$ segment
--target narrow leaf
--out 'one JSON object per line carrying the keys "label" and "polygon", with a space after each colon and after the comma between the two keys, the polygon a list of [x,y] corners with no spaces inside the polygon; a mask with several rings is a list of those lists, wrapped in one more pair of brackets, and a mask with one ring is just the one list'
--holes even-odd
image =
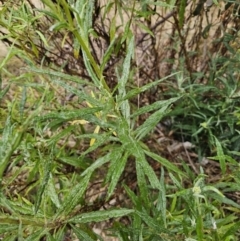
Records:
{"label": "narrow leaf", "polygon": [[104,54],[103,58],[101,62],[101,66],[100,68],[102,73],[103,71],[106,66],[105,66],[109,59],[110,59],[111,55],[114,50],[114,49],[116,38],[114,38],[111,42],[108,48]]}
{"label": "narrow leaf", "polygon": [[217,155],[220,165],[220,167],[224,175],[226,172],[226,164],[225,157],[221,144],[218,139],[214,136],[216,147],[217,151]]}
{"label": "narrow leaf", "polygon": [[132,97],[136,96],[141,93],[144,92],[149,89],[157,85],[167,79],[179,73],[179,72],[175,73],[174,73],[159,80],[157,80],[155,81],[145,85],[139,88],[135,88],[135,89],[129,91],[125,96],[120,99],[120,101],[121,101],[132,98]]}
{"label": "narrow leaf", "polygon": [[167,111],[168,107],[167,105],[156,111],[152,114],[152,115],[148,117],[144,123],[135,130],[137,140],[139,141],[140,140],[144,137],[151,132],[160,121],[169,111]]}
{"label": "narrow leaf", "polygon": [[186,176],[186,174],[184,173],[173,164],[166,159],[154,153],[147,151],[145,151],[146,154],[155,160],[160,163],[168,169],[168,170],[173,171],[178,174],[184,176]]}
{"label": "narrow leaf", "polygon": [[140,196],[142,200],[146,205],[149,204],[149,194],[147,186],[146,177],[145,179],[144,172],[142,166],[141,166],[139,161],[136,161],[136,168],[137,178],[137,182],[140,192]]}
{"label": "narrow leaf", "polygon": [[55,184],[53,180],[53,179],[52,177],[49,181],[47,189],[47,194],[50,198],[54,205],[58,208],[60,208],[61,205],[60,202],[57,191],[56,192]]}
{"label": "narrow leaf", "polygon": [[91,232],[90,234],[90,230],[87,230],[88,232],[85,231],[78,227],[78,228],[73,225],[71,225],[72,228],[74,232],[79,240],[90,241],[96,241],[96,237],[94,237],[94,233]]}
{"label": "narrow leaf", "polygon": [[78,215],[68,221],[68,222],[77,223],[84,223],[95,222],[99,222],[111,219],[111,218],[115,218],[125,216],[130,214],[134,212],[135,211],[131,209],[127,209],[121,208],[123,209],[105,210],[104,210],[93,212],[84,213],[80,215]]}
{"label": "narrow leaf", "polygon": [[96,113],[100,111],[101,111],[102,108],[96,107],[92,107],[94,108],[86,108],[79,110],[67,111],[57,112],[54,111],[50,113],[43,116],[41,116],[37,119],[42,120],[48,120],[52,118],[53,119],[62,119],[66,121],[68,120],[77,119],[83,119],[90,122],[94,119],[97,120],[97,118],[94,118],[95,114]]}
{"label": "narrow leaf", "polygon": [[146,158],[143,162],[143,160],[140,161],[140,165],[141,165],[144,171],[144,174],[147,176],[152,188],[156,189],[161,190],[161,189],[158,178],[157,177],[153,169],[146,160]]}
{"label": "narrow leaf", "polygon": [[179,22],[180,28],[182,28],[184,23],[184,18],[185,12],[187,1],[188,0],[180,0],[179,15]]}
{"label": "narrow leaf", "polygon": [[159,182],[160,188],[159,194],[158,196],[157,203],[156,207],[158,211],[161,211],[161,217],[163,221],[165,229],[166,227],[167,229],[167,224],[166,213],[167,207],[166,192],[164,180],[165,180],[164,175],[164,170],[165,169],[161,168],[161,172],[160,183]]}
{"label": "narrow leaf", "polygon": [[44,192],[48,184],[48,179],[49,181],[51,171],[51,167],[52,161],[51,162],[52,156],[52,152],[51,155],[47,159],[43,161],[42,166],[43,164],[44,173],[43,178],[42,178],[40,186],[37,192],[37,196],[35,204],[35,214],[37,213],[41,203]]}
{"label": "narrow leaf", "polygon": [[82,176],[89,175],[89,174],[91,175],[95,170],[103,165],[108,162],[109,162],[110,158],[110,154],[112,153],[109,153],[104,156],[100,158],[99,158],[95,161],[94,162],[91,166],[86,169],[81,175]]}
{"label": "narrow leaf", "polygon": [[157,101],[150,105],[141,107],[141,108],[134,112],[131,116],[131,117],[135,117],[140,115],[146,113],[153,111],[157,109],[159,109],[165,106],[168,106],[180,99],[182,97],[177,97],[173,98],[166,100]]}
{"label": "narrow leaf", "polygon": [[35,229],[34,232],[29,235],[25,240],[26,241],[37,241],[41,240],[41,236],[42,238],[47,232],[48,231],[44,228],[40,229],[36,231]]}
{"label": "narrow leaf", "polygon": [[79,203],[79,202],[83,196],[85,191],[87,187],[92,173],[88,172],[86,176],[74,187],[73,188],[66,197],[62,205],[58,211],[56,215],[58,217],[63,214],[66,215],[68,215]]}
{"label": "narrow leaf", "polygon": [[112,194],[115,188],[122,173],[126,164],[129,154],[129,153],[126,152],[123,157],[121,157],[118,161],[115,166],[114,171],[111,176],[111,180],[108,190],[107,198],[111,198],[110,197]]}

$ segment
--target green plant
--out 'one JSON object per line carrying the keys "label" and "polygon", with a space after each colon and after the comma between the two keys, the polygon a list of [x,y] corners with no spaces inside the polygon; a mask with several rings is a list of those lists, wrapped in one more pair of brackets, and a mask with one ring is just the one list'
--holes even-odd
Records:
{"label": "green plant", "polygon": [[[239,150],[239,136],[238,138],[237,120],[233,113],[240,100],[231,97],[237,89],[237,84],[236,82],[232,88],[228,80],[226,81],[220,90],[216,85],[207,85],[199,84],[193,85],[185,84],[180,87],[181,91],[186,94],[184,100],[176,104],[173,111],[168,115],[173,118],[172,126],[175,130],[176,135],[181,139],[188,140],[197,145],[203,147],[203,149],[199,149],[199,158],[208,155],[213,155],[216,151],[216,143],[214,137],[215,135],[217,137],[226,152]],[[174,89],[169,93],[172,95],[180,89]]]}
{"label": "green plant", "polygon": [[[239,182],[237,172],[227,173],[227,168],[238,167],[238,163],[226,151],[228,146],[219,141],[227,137],[231,143],[237,143],[235,133],[235,120],[226,115],[234,110],[237,100],[230,98],[236,93],[237,84],[234,80],[231,84],[219,75],[228,68],[230,73],[232,69],[229,63],[223,66],[218,76],[222,90],[212,85],[193,84],[194,72],[190,67],[186,49],[183,50],[185,58],[179,60],[182,64],[171,73],[162,78],[153,78],[137,60],[136,53],[136,45],[141,44],[132,28],[137,26],[148,33],[153,44],[153,37],[151,25],[151,17],[156,14],[159,2],[151,3],[143,1],[126,4],[120,1],[112,2],[102,5],[97,1],[59,1],[43,0],[44,8],[38,9],[29,1],[12,2],[7,0],[1,9],[2,40],[12,45],[8,56],[2,62],[0,70],[6,74],[6,80],[13,86],[19,87],[11,101],[5,101],[5,95],[11,88],[9,84],[1,90],[0,98],[4,114],[1,118],[0,163],[1,192],[0,197],[0,237],[4,240],[62,240],[68,237],[83,240],[104,240],[102,236],[93,231],[93,225],[111,220],[111,234],[122,240],[200,240],[234,240],[237,235],[238,222],[233,224],[237,217],[234,212],[239,213],[239,205],[231,199],[224,197],[223,192],[240,190],[233,182]],[[207,153],[216,155],[211,159],[219,161],[223,179],[213,184],[204,184],[207,177],[202,169],[197,177],[183,160],[181,167],[164,157],[149,144],[156,127],[162,119],[170,117],[175,121],[174,126],[180,129],[183,138],[193,136],[191,141],[199,145],[199,156],[206,154],[201,142],[206,137],[211,151]],[[187,2],[181,1],[178,14],[174,16],[180,41],[176,43],[176,48],[185,41],[181,32]],[[16,77],[5,68],[6,64],[15,55],[23,60],[23,72]],[[160,99],[149,99],[148,106],[140,100],[142,96],[147,97],[151,91],[158,91],[159,85],[167,89]],[[206,105],[201,104],[208,94],[218,96]],[[160,6],[172,11],[174,3],[168,3]],[[111,23],[107,21],[109,16],[113,16]],[[147,76],[147,81],[141,80],[142,76]],[[238,145],[233,149],[237,155]],[[173,88],[175,80],[179,86]],[[185,121],[186,116],[192,120]],[[184,121],[186,125],[178,124]],[[175,14],[174,10],[169,16]]]}

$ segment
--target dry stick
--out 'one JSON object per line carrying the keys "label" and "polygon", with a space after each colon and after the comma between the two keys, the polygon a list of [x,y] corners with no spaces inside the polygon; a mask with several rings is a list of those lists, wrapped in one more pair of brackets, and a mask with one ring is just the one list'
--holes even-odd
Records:
{"label": "dry stick", "polygon": [[[166,21],[176,13],[176,10],[173,10],[164,17],[163,18],[163,19],[159,21],[151,28],[150,29],[151,31],[155,30],[158,26],[162,24]],[[142,43],[145,37],[149,35],[148,33],[144,33],[140,39],[138,40],[137,45],[137,46]]]}
{"label": "dry stick", "polygon": [[193,162],[189,155],[189,154],[184,144],[183,145],[184,149],[186,154],[191,167],[192,167],[195,173],[198,174],[199,174],[199,172]]}
{"label": "dry stick", "polygon": [[185,43],[186,43],[186,39],[183,36],[181,32],[180,25],[179,27],[179,22],[175,15],[173,15],[175,22],[178,33],[181,41],[182,47],[183,52],[185,57],[186,67],[189,73],[191,82],[192,82],[192,69],[190,63],[190,62],[186,48]]}
{"label": "dry stick", "polygon": [[197,174],[198,176],[199,172],[196,167],[189,155],[189,154],[184,144],[184,138],[183,137],[182,128],[181,130],[181,136],[182,142],[183,144],[182,144],[188,159],[190,165],[194,171],[196,175]]}
{"label": "dry stick", "polygon": [[[186,48],[185,44],[185,40],[182,35],[179,27],[178,20],[175,15],[178,12],[175,10],[173,10],[164,17],[163,18],[163,19],[159,21],[151,28],[150,29],[151,31],[155,30],[158,26],[162,24],[166,21],[171,17],[173,17],[175,21],[177,29],[178,32],[182,43],[182,47],[184,54],[184,55],[186,59],[186,65],[188,72],[189,70],[190,78],[191,82],[192,80],[192,69],[190,63],[189,57],[188,57]],[[142,36],[138,41],[136,46],[137,46],[142,43],[145,37],[148,36],[148,33],[146,33],[142,35]],[[187,6],[192,1],[188,1],[186,5]]]}
{"label": "dry stick", "polygon": [[[151,31],[155,30],[158,26],[162,24],[166,21],[171,17],[174,16],[175,12],[176,14],[177,12],[178,11],[174,10],[170,12],[164,17],[162,17],[163,19],[159,21],[151,28],[150,29]],[[138,42],[137,43],[137,47],[140,43],[141,44],[145,37],[149,35],[150,34],[146,33],[142,35],[141,40],[140,38]],[[187,2],[186,7],[188,6],[191,1],[191,0]]]}

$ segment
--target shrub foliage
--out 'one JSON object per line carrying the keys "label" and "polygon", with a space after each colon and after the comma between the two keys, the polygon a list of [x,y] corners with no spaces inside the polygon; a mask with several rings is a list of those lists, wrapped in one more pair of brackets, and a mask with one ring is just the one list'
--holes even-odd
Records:
{"label": "shrub foliage", "polygon": [[[238,2],[198,1],[141,1],[43,0],[39,2],[29,0],[7,1],[2,2],[0,10],[1,39],[9,48],[8,54],[1,62],[0,174],[1,183],[0,202],[0,240],[105,240],[111,236],[111,240],[239,240],[239,213],[240,207],[238,195],[240,183],[238,158],[240,146],[238,125],[239,115],[239,38],[239,6]],[[15,58],[21,59],[21,66],[14,73],[11,64]]]}

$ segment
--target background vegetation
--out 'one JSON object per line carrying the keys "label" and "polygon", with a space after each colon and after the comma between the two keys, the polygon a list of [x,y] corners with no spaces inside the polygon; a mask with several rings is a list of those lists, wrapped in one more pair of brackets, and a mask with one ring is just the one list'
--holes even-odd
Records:
{"label": "background vegetation", "polygon": [[43,0],[37,3],[30,0],[9,1],[2,1],[0,12],[1,39],[9,48],[8,55],[1,61],[0,124],[0,177],[1,181],[0,204],[0,240],[87,240],[153,240],[192,240],[240,240],[240,203],[239,199],[240,183],[239,148],[239,67],[240,60],[239,3],[231,1],[132,1]]}

